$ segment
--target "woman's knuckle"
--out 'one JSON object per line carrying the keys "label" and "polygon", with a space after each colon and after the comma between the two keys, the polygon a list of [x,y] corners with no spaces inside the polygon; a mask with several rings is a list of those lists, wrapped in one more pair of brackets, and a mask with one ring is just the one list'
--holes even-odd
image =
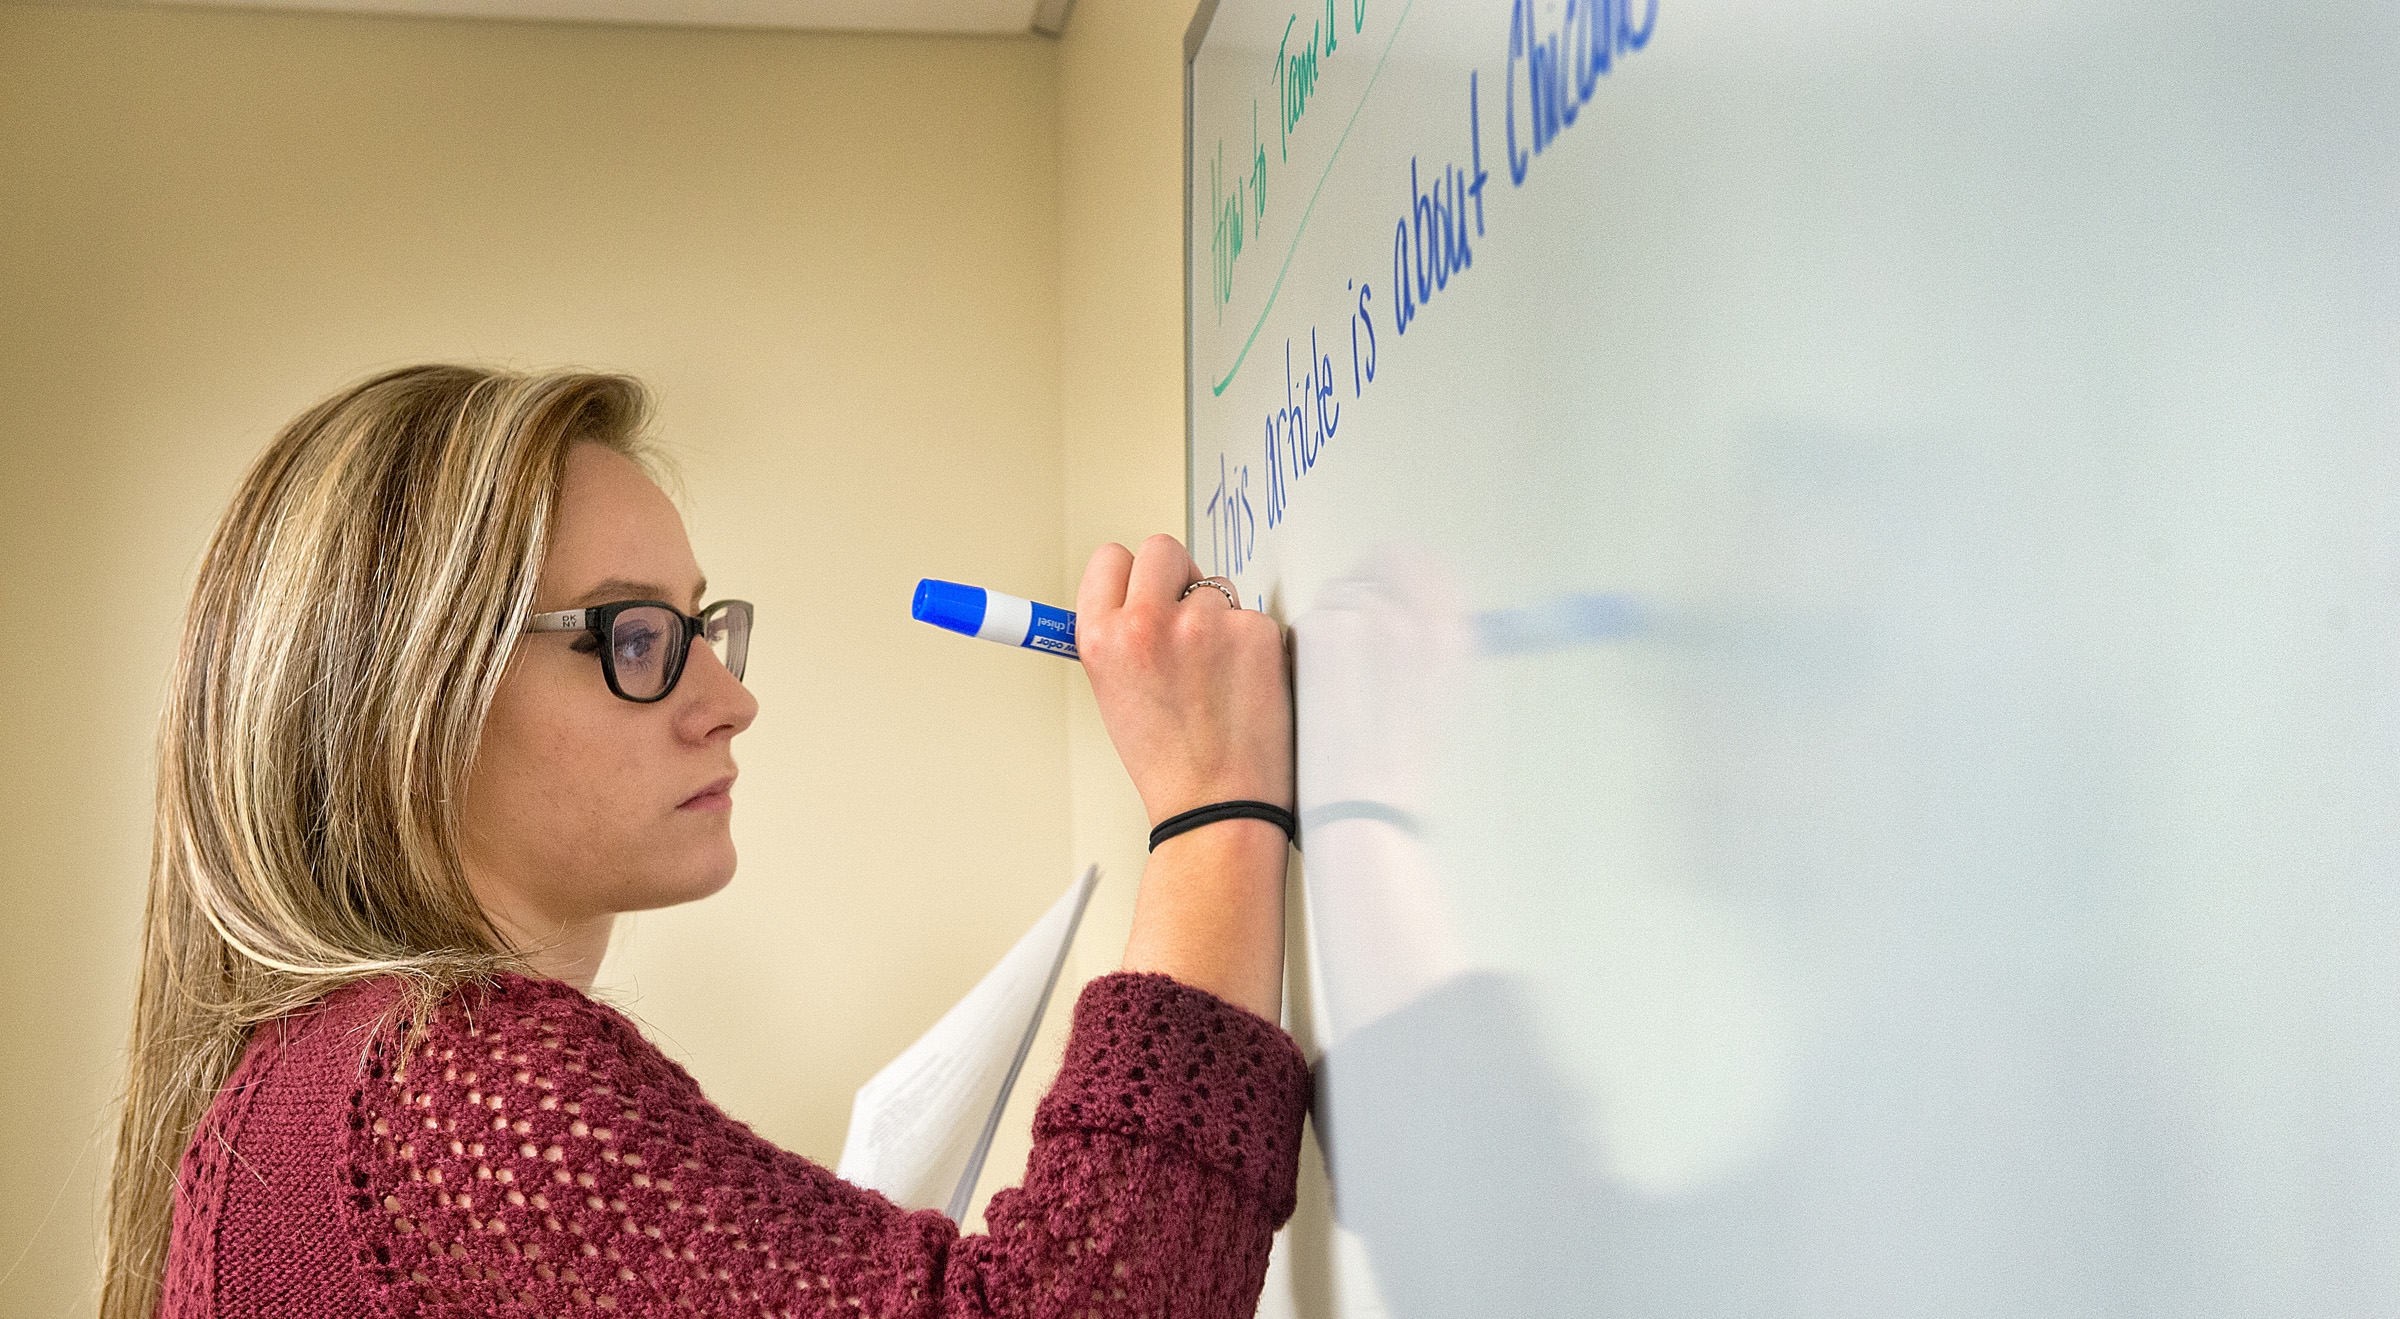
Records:
{"label": "woman's knuckle", "polygon": [[1154,610],[1143,608],[1128,608],[1117,615],[1116,633],[1120,645],[1127,650],[1147,650],[1158,645],[1161,621]]}

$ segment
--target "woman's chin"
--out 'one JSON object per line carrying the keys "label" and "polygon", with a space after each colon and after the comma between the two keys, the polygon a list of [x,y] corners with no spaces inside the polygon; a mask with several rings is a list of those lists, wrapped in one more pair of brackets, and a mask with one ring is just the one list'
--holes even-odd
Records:
{"label": "woman's chin", "polygon": [[720,846],[695,856],[672,877],[662,876],[641,895],[640,906],[628,907],[623,910],[651,910],[681,905],[709,897],[721,891],[730,883],[736,868],[736,857],[730,840],[724,840]]}

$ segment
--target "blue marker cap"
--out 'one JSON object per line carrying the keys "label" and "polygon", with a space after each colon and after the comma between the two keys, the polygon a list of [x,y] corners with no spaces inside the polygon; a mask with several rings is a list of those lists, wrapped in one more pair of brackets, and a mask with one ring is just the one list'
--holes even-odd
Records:
{"label": "blue marker cap", "polygon": [[1075,645],[1076,619],[1071,611],[995,591],[932,579],[922,579],[915,591],[911,609],[913,618],[954,632],[1011,646],[1041,651],[1071,659],[1080,658]]}
{"label": "blue marker cap", "polygon": [[916,588],[912,604],[912,615],[915,620],[928,623],[969,636],[978,636],[983,624],[987,606],[987,594],[984,589],[935,579],[922,579]]}

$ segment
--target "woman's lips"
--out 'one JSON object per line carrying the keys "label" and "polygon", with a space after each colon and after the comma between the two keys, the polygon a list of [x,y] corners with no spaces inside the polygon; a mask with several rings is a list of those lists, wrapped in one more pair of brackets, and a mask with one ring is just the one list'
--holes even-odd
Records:
{"label": "woman's lips", "polygon": [[730,808],[730,789],[734,781],[733,777],[729,776],[711,784],[679,805],[678,810],[724,810]]}

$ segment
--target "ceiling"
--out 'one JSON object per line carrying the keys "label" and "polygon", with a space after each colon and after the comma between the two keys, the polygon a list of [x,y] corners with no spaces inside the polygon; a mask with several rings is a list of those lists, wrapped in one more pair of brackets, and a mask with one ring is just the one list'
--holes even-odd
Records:
{"label": "ceiling", "polygon": [[1063,29],[1074,0],[166,0],[170,3],[238,7],[615,23],[956,34],[1058,34]]}

